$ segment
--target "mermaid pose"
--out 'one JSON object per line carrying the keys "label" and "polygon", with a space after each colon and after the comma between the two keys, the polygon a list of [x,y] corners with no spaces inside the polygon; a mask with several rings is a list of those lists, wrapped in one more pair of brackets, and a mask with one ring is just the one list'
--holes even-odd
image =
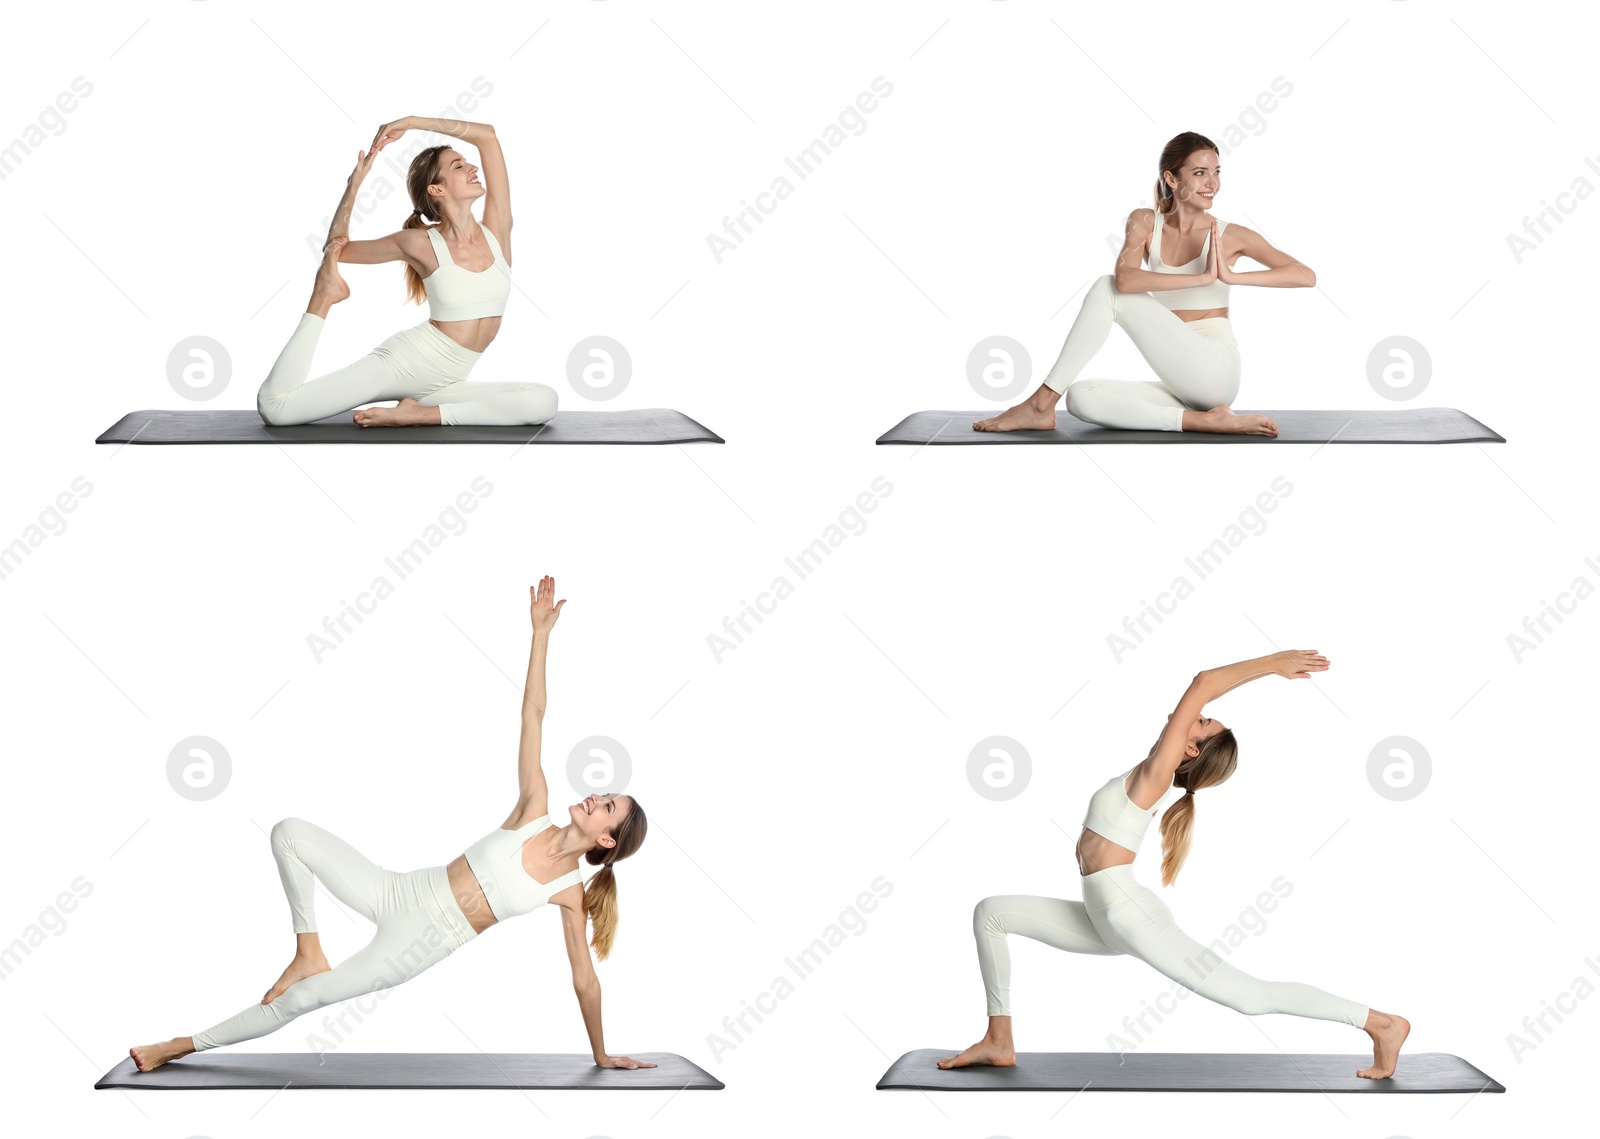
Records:
{"label": "mermaid pose", "polygon": [[1400,1049],[1410,1030],[1410,1021],[1298,982],[1260,980],[1248,975],[1179,929],[1164,901],[1134,878],[1132,863],[1161,797],[1175,785],[1185,792],[1162,816],[1162,884],[1171,885],[1188,854],[1198,790],[1223,784],[1235,770],[1238,749],[1232,730],[1203,713],[1208,702],[1248,681],[1269,675],[1300,679],[1330,667],[1327,659],[1313,650],[1283,652],[1198,673],[1188,687],[1145,761],[1109,780],[1092,795],[1076,850],[1084,901],[1020,895],[987,897],[977,904],[972,920],[990,1020],[984,1038],[958,1055],[937,1061],[945,1069],[977,1064],[1015,1065],[1007,936],[1015,933],[1076,954],[1135,956],[1189,990],[1248,1015],[1283,1013],[1347,1024],[1365,1031],[1373,1042],[1374,1062],[1356,1075],[1375,1079],[1392,1077]]}
{"label": "mermaid pose", "polygon": [[[269,426],[307,423],[376,401],[398,400],[397,406],[355,410],[353,420],[362,427],[436,425],[533,425],[547,422],[556,414],[557,392],[544,384],[470,382],[467,377],[499,331],[510,288],[512,222],[508,175],[493,126],[454,120],[408,117],[380,127],[371,148],[361,153],[333,219],[308,307],[258,393],[258,412]],[[430,319],[388,338],[364,358],[319,378],[309,379],[314,351],[331,307],[351,295],[338,264],[374,264],[403,261],[409,300],[429,303]],[[400,230],[375,240],[349,241],[348,232],[354,202],[378,152],[409,130],[425,130],[458,138],[478,148],[482,171],[449,145],[425,148],[412,159],[406,181],[413,211]],[[482,198],[483,222],[475,220],[471,205]]]}
{"label": "mermaid pose", "polygon": [[[601,1020],[601,992],[589,952],[604,961],[612,948],[618,917],[614,864],[638,851],[648,829],[644,810],[632,796],[596,793],[569,807],[569,823],[557,827],[548,816],[548,789],[540,765],[543,720],[546,703],[545,667],[549,636],[566,601],[554,602],[554,579],[546,576],[532,593],[532,644],[525,689],[518,765],[520,792],[507,820],[447,865],[401,873],[379,867],[338,837],[302,819],[283,819],[271,829],[271,846],[291,913],[297,948],[292,961],[259,1002],[195,1035],[129,1049],[140,1072],[188,1054],[264,1036],[307,1012],[405,982],[446,958],[491,926],[547,904],[559,906],[574,988],[597,1066],[634,1069],[657,1065],[605,1052]],[[371,943],[331,969],[320,944],[314,902],[315,882],[377,926]],[[601,867],[585,886],[581,882],[579,859]]]}
{"label": "mermaid pose", "polygon": [[[1220,164],[1215,144],[1198,133],[1184,132],[1165,144],[1160,159],[1155,208],[1137,208],[1129,214],[1114,273],[1092,283],[1058,358],[1042,385],[1024,402],[972,425],[976,431],[1049,430],[1056,426],[1056,405],[1065,392],[1069,414],[1109,428],[1277,435],[1276,421],[1258,414],[1236,414],[1230,409],[1240,383],[1240,356],[1229,316],[1229,287],[1234,284],[1287,288],[1315,285],[1315,272],[1247,227],[1222,221],[1207,213],[1220,187]],[[1157,381],[1075,380],[1104,344],[1114,322],[1122,327],[1156,375]],[[1231,266],[1242,255],[1269,268],[1240,273]]]}

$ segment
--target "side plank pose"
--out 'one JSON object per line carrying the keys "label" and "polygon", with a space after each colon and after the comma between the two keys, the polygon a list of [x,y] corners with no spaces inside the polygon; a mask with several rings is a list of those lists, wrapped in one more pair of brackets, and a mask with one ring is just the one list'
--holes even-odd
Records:
{"label": "side plank pose", "polygon": [[[1207,213],[1221,185],[1217,146],[1200,133],[1184,132],[1168,142],[1161,152],[1155,209],[1137,208],[1129,214],[1114,272],[1092,283],[1058,358],[1042,385],[1025,402],[973,425],[976,431],[1049,430],[1055,428],[1057,403],[1065,392],[1068,412],[1080,419],[1109,428],[1276,435],[1276,422],[1257,414],[1236,415],[1231,409],[1240,383],[1240,356],[1229,317],[1229,287],[1234,284],[1286,288],[1309,287],[1316,283],[1315,272],[1247,227],[1218,220]],[[1074,380],[1106,341],[1113,323],[1121,326],[1158,377],[1157,381]],[[1263,271],[1237,272],[1231,266],[1242,255],[1269,267]]]}
{"label": "side plank pose", "polygon": [[976,1064],[1015,1065],[1009,994],[1011,968],[1006,936],[1015,933],[1073,953],[1134,956],[1189,990],[1248,1015],[1282,1013],[1343,1023],[1364,1030],[1373,1041],[1374,1062],[1356,1075],[1374,1079],[1391,1077],[1411,1022],[1299,982],[1263,981],[1243,972],[1179,929],[1164,901],[1134,878],[1131,865],[1160,798],[1175,785],[1185,793],[1162,817],[1162,884],[1171,885],[1187,855],[1194,821],[1196,791],[1224,783],[1236,769],[1237,745],[1231,729],[1203,714],[1208,702],[1248,681],[1269,675],[1300,679],[1330,667],[1327,659],[1313,650],[1281,652],[1199,673],[1188,687],[1145,761],[1107,781],[1091,798],[1076,850],[1084,901],[1021,895],[986,897],[974,908],[973,925],[990,1022],[984,1038],[958,1055],[937,1062],[943,1070]]}
{"label": "side plank pose", "polygon": [[[498,333],[510,290],[511,213],[508,174],[493,126],[455,120],[407,117],[380,127],[371,148],[360,154],[334,217],[306,312],[258,392],[258,412],[272,426],[306,423],[376,401],[399,400],[398,406],[356,410],[353,420],[362,427],[429,425],[533,425],[548,422],[556,413],[557,392],[544,384],[468,382],[468,375]],[[314,351],[331,307],[351,294],[338,269],[339,263],[376,264],[403,261],[409,300],[428,301],[431,319],[387,338],[366,357],[320,378],[309,379]],[[348,232],[354,202],[378,152],[411,129],[456,136],[478,148],[484,174],[450,146],[432,146],[416,154],[405,182],[414,208],[401,230],[375,240],[349,241]],[[474,219],[472,203],[484,199],[483,224]]]}
{"label": "side plank pose", "polygon": [[[638,851],[648,825],[643,808],[630,795],[593,795],[569,807],[569,824],[558,827],[548,816],[548,789],[540,765],[542,725],[546,704],[545,668],[549,637],[566,600],[554,604],[555,584],[547,575],[532,593],[532,644],[525,689],[518,760],[519,796],[507,820],[447,865],[400,873],[377,866],[338,837],[310,823],[291,818],[276,823],[271,833],[272,851],[289,904],[297,946],[293,960],[259,1002],[199,1033],[129,1050],[139,1070],[147,1072],[174,1058],[267,1035],[309,1011],[402,983],[445,959],[492,925],[548,904],[559,906],[573,983],[596,1065],[609,1068],[652,1068],[654,1064],[606,1053],[602,1035],[600,986],[588,950],[604,961],[613,945],[618,918],[614,863]],[[319,941],[314,905],[314,881],[378,927],[371,943],[331,969]],[[579,858],[602,868],[582,886]],[[593,927],[593,942],[586,944],[587,924]]]}

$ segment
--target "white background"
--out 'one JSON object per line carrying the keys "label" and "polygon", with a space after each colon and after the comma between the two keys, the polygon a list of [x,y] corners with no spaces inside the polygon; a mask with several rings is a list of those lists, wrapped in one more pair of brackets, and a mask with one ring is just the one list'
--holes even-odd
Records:
{"label": "white background", "polygon": [[[1590,867],[1594,602],[1584,602],[1519,662],[1506,637],[1581,576],[1600,584],[1590,490],[1596,204],[1568,195],[1563,223],[1519,263],[1506,238],[1581,177],[1599,185],[1587,9],[1408,3],[1090,6],[1035,3],[387,5],[360,9],[172,2],[27,10],[11,17],[0,139],[19,137],[78,75],[94,90],[0,181],[10,353],[1,541],[22,537],[75,478],[93,488],[0,585],[9,659],[3,942],[22,935],[79,876],[93,889],[0,985],[6,1101],[54,1130],[161,1137],[522,1128],[566,1136],[851,1132],[971,1136],[1179,1124],[1204,1132],[1292,1127],[1298,1135],[1487,1135],[1556,1125],[1579,1110],[1600,1023],[1587,957],[1600,960]],[[653,831],[619,876],[623,924],[602,978],[610,1049],[679,1051],[727,1082],[722,1093],[94,1093],[90,1085],[134,1044],[197,1031],[259,998],[293,950],[265,830],[286,814],[318,821],[395,870],[447,862],[510,807],[528,586],[547,572],[570,600],[551,649],[547,770],[559,804],[571,745],[596,733],[624,743]],[[1242,744],[1236,778],[1201,797],[1193,853],[1167,900],[1188,932],[1209,941],[1282,875],[1294,890],[1229,959],[1258,976],[1306,981],[1413,1020],[1408,1052],[1455,1052],[1507,1084],[1507,1096],[921,1095],[872,1087],[902,1051],[968,1045],[984,1028],[970,908],[992,892],[1080,896],[1071,850],[1089,792],[1142,757],[1192,672],[1281,647],[1319,648],[1334,668],[1312,681],[1262,680],[1214,706]],[[136,407],[247,407],[308,295],[319,239],[356,156],[386,120],[441,112],[480,76],[493,87],[468,117],[495,124],[512,172],[517,290],[475,379],[539,379],[585,407],[562,373],[570,346],[597,332],[627,345],[636,371],[614,407],[677,407],[728,438],[723,447],[95,447],[94,436]],[[1149,202],[1161,143],[1189,128],[1229,142],[1215,215],[1253,226],[1318,272],[1315,290],[1235,290],[1246,407],[1395,408],[1366,382],[1367,353],[1390,334],[1421,340],[1435,369],[1416,406],[1457,406],[1501,431],[1508,446],[876,448],[874,437],[917,408],[983,407],[963,368],[980,338],[1014,336],[1044,374],[1128,210]],[[364,1051],[584,1051],[553,911],[497,929],[387,1000],[342,1047]],[[1013,943],[1017,1041],[1024,1050],[1095,1051],[1170,984],[1143,964]],[[1360,1052],[1367,1038],[1335,1023],[1238,1014],[1193,998],[1140,1045],[1145,1051]],[[320,664],[305,639],[481,475],[494,488],[468,522]],[[720,265],[705,240],[880,77],[893,94]],[[354,267],[318,350],[327,371],[419,320],[395,266]],[[735,1049],[714,1056],[711,1037],[881,875],[894,888],[865,924]],[[1135,650],[1116,658],[1106,640],[1281,475],[1293,491]],[[881,477],[892,490],[825,562],[719,663],[706,640]],[[188,404],[166,382],[168,351],[197,333],[225,345],[235,376],[211,404]],[[225,745],[234,767],[221,795],[193,803],[167,784],[168,750],[197,733]],[[967,753],[991,734],[1027,747],[1032,781],[1012,800],[986,800],[966,780]],[[1420,795],[1397,803],[1368,783],[1368,752],[1392,734],[1419,741],[1433,769]],[[325,942],[335,960],[363,943],[362,923],[322,900]],[[1519,1058],[1507,1038],[1559,997],[1573,1010]],[[1117,331],[1088,375],[1148,375]],[[399,227],[403,191],[355,223],[358,239]],[[240,1050],[307,1050],[311,1016]],[[1268,115],[1249,110],[1279,76],[1293,86]],[[1154,827],[1138,873],[1157,884]]]}

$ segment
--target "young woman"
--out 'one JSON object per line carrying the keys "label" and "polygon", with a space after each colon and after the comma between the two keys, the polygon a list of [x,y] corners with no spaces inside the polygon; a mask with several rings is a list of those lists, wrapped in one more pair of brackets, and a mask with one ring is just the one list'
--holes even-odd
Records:
{"label": "young woman", "polygon": [[981,973],[986,987],[989,1024],[984,1038],[960,1054],[937,1062],[945,1070],[973,1064],[1014,1065],[1015,1058],[1009,1002],[1010,966],[1006,935],[1018,934],[1073,953],[1135,956],[1191,991],[1250,1016],[1276,1012],[1343,1023],[1366,1031],[1374,1044],[1374,1063],[1356,1073],[1363,1078],[1387,1078],[1394,1073],[1399,1050],[1410,1030],[1410,1021],[1301,983],[1265,981],[1249,976],[1179,929],[1163,900],[1135,879],[1131,866],[1160,798],[1175,785],[1185,793],[1162,817],[1162,884],[1171,885],[1188,853],[1198,790],[1223,784],[1235,770],[1238,749],[1231,729],[1203,714],[1207,703],[1248,681],[1268,675],[1299,679],[1329,668],[1328,660],[1313,650],[1283,652],[1199,673],[1190,684],[1145,761],[1115,776],[1093,794],[1076,848],[1084,901],[1018,895],[987,897],[974,908],[974,927]]}
{"label": "young woman", "polygon": [[[1220,187],[1220,164],[1215,144],[1198,133],[1184,132],[1167,143],[1160,157],[1155,209],[1139,208],[1129,214],[1115,272],[1092,283],[1058,358],[1042,385],[1024,402],[972,426],[979,431],[1053,430],[1057,403],[1065,392],[1068,412],[1080,419],[1110,428],[1277,435],[1276,422],[1258,414],[1235,415],[1231,410],[1240,382],[1240,357],[1229,317],[1229,287],[1234,284],[1287,288],[1314,286],[1315,273],[1247,227],[1219,220],[1207,213]],[[1074,380],[1105,343],[1113,322],[1123,328],[1157,376],[1157,381]],[[1242,255],[1269,267],[1263,271],[1237,272],[1231,266]]]}
{"label": "young woman", "polygon": [[[468,382],[468,375],[498,333],[510,289],[511,213],[508,174],[493,126],[454,120],[408,117],[380,127],[371,149],[361,153],[334,218],[307,310],[258,393],[258,412],[272,426],[306,423],[376,401],[399,400],[398,406],[356,410],[353,420],[363,427],[433,425],[525,425],[547,423],[556,413],[557,393],[544,384]],[[430,319],[393,335],[356,363],[308,381],[314,350],[330,309],[351,294],[337,268],[340,261],[359,265],[404,261],[408,295],[413,302],[429,301]],[[417,154],[408,168],[407,187],[414,209],[401,230],[375,240],[349,241],[348,232],[352,207],[377,153],[411,129],[456,136],[479,149],[483,173],[449,145],[430,147]],[[472,204],[484,200],[482,225],[474,219]]]}
{"label": "young woman", "polygon": [[[618,917],[614,863],[637,852],[648,829],[644,810],[631,795],[593,795],[569,807],[569,824],[557,827],[548,816],[548,790],[540,765],[542,723],[546,702],[545,665],[549,637],[565,601],[554,603],[554,579],[546,576],[532,593],[532,644],[524,697],[518,767],[520,794],[507,820],[448,864],[402,874],[379,867],[330,832],[298,819],[282,819],[271,831],[272,850],[290,907],[297,944],[294,959],[258,1003],[200,1033],[129,1050],[139,1070],[148,1071],[177,1057],[266,1035],[306,1012],[407,981],[453,953],[492,925],[549,903],[561,908],[563,934],[580,1009],[597,1066],[636,1069],[656,1065],[605,1052],[601,1022],[601,992],[586,942],[586,925],[592,922],[594,955],[604,961],[613,944]],[[370,944],[331,969],[319,942],[314,906],[314,881],[378,927]],[[582,886],[579,858],[602,869]]]}

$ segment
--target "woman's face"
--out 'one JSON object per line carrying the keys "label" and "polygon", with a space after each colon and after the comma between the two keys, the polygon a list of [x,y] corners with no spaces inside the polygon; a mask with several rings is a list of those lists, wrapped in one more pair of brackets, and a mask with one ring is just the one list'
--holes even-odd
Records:
{"label": "woman's face", "polygon": [[[484,195],[486,191],[479,178],[479,169],[468,162],[461,154],[450,148],[441,153],[440,166],[440,182],[435,184],[439,190],[438,197],[448,201],[464,200],[469,202]],[[430,186],[430,194],[435,189]]]}
{"label": "woman's face", "polygon": [[632,802],[626,795],[608,794],[592,795],[568,808],[572,821],[577,830],[594,844],[604,847],[614,846],[615,842],[611,835],[625,820],[632,808]]}
{"label": "woman's face", "polygon": [[1214,197],[1220,191],[1220,158],[1214,150],[1202,149],[1193,152],[1175,172],[1169,171],[1164,173],[1163,177],[1179,202],[1191,204],[1202,210],[1210,210]]}

